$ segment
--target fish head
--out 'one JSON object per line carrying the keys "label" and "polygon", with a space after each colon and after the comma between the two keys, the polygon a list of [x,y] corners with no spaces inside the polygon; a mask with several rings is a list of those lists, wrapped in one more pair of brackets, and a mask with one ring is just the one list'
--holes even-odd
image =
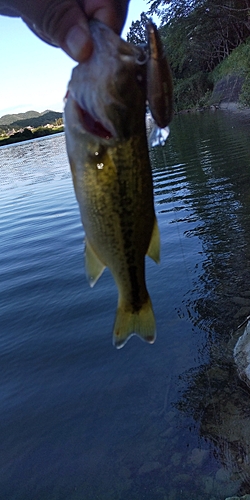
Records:
{"label": "fish head", "polygon": [[90,28],[94,44],[92,56],[86,62],[78,64],[74,69],[69,83],[65,111],[65,128],[73,126],[79,134],[81,128],[83,133],[89,133],[97,137],[102,141],[119,140],[127,139],[137,132],[139,127],[143,126],[145,118],[146,96],[146,72],[147,54],[142,47],[132,45],[124,41],[109,28],[98,21],[91,21]]}

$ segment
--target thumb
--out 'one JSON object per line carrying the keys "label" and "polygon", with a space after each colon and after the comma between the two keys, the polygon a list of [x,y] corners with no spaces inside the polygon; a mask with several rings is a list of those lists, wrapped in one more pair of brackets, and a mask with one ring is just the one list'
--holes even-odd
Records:
{"label": "thumb", "polygon": [[67,0],[39,0],[35,2],[31,0],[24,2],[25,8],[22,5],[22,13],[20,14],[23,20],[34,33],[46,42],[52,45],[60,47],[72,58],[78,62],[83,62],[89,58],[93,49],[93,45],[88,25],[88,20],[77,1]]}

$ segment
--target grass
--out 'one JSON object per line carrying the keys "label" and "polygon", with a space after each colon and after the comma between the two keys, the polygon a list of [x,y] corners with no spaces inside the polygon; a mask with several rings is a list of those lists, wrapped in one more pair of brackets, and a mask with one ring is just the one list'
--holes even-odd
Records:
{"label": "grass", "polygon": [[212,73],[212,78],[214,83],[216,83],[220,80],[230,75],[235,75],[244,77],[244,81],[239,98],[239,101],[241,105],[246,107],[250,107],[250,36],[246,42],[242,44],[238,47],[221,63],[216,67]]}

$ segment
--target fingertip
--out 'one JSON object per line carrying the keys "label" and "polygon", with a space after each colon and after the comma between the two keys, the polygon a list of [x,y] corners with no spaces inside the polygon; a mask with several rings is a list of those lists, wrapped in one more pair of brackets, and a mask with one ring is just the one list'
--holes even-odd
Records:
{"label": "fingertip", "polygon": [[125,22],[124,18],[121,16],[117,16],[115,11],[110,11],[107,9],[99,9],[95,14],[95,19],[96,19],[100,21],[104,24],[111,28],[115,33],[119,35],[121,32]]}
{"label": "fingertip", "polygon": [[83,62],[87,60],[91,56],[93,49],[93,44],[89,30],[86,26],[74,25],[69,29],[62,47],[69,56],[78,62]]}
{"label": "fingertip", "polygon": [[85,13],[88,19],[96,19],[100,21],[112,29],[115,33],[120,34],[123,28],[125,23],[128,10],[129,0],[92,0],[85,3]]}

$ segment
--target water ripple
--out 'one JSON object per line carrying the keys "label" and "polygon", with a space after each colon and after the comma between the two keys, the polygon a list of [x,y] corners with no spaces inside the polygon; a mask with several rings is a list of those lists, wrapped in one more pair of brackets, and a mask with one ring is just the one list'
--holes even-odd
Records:
{"label": "water ripple", "polygon": [[159,500],[165,498],[189,500],[207,500],[247,493],[245,483],[250,477],[247,444],[249,436],[249,400],[239,384],[232,366],[230,346],[233,331],[250,308],[250,148],[247,124],[230,115],[216,114],[176,116],[166,146],[151,151],[156,210],[161,236],[161,265],[157,266],[147,258],[147,282],[157,318],[158,336],[155,346],[149,346],[134,338],[119,353],[111,347],[111,335],[118,293],[107,269],[94,289],[90,290],[84,276],[83,257],[83,233],[67,160],[63,135],[0,148],[1,195],[0,199],[1,269],[0,299],[0,449],[1,497],[12,500],[59,500],[128,499]]}

